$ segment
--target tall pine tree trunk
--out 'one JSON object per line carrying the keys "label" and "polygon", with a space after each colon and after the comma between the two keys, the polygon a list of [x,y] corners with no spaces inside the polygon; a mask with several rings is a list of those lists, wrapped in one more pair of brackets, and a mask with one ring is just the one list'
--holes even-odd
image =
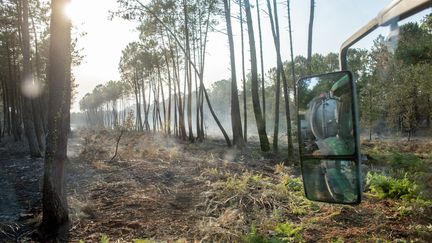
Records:
{"label": "tall pine tree trunk", "polygon": [[264,66],[263,49],[262,36],[260,12],[259,4],[259,0],[256,0],[257,15],[258,23],[259,38],[260,50],[260,54],[261,74],[261,85],[262,91],[261,89],[262,95],[262,106],[264,121],[264,125],[266,128],[266,105],[265,86],[265,73]]}
{"label": "tall pine tree trunk", "polygon": [[295,66],[293,50],[292,32],[291,19],[290,0],[287,0],[287,9],[288,23],[289,33],[290,49],[291,67],[291,71],[293,86],[294,98],[295,106],[297,106],[297,89],[296,84],[297,86],[295,75]]}
{"label": "tall pine tree trunk", "polygon": [[[41,157],[41,150],[39,145],[39,141],[43,138],[38,139],[37,135],[41,136],[42,134],[37,134],[34,120],[35,116],[33,113],[33,105],[32,99],[36,98],[30,93],[23,93],[22,98],[22,104],[24,129],[28,141],[30,152],[31,157]],[[29,23],[29,15],[28,0],[22,0],[22,25],[21,29],[22,31],[23,65],[23,74],[21,78],[21,84],[22,88],[26,87],[30,87],[30,89],[34,86],[34,82],[32,73],[31,69],[30,54],[30,46]]]}
{"label": "tall pine tree trunk", "polygon": [[225,20],[226,20],[227,28],[228,39],[230,51],[231,75],[231,118],[233,137],[233,142],[234,146],[239,147],[243,147],[244,145],[240,112],[240,107],[239,102],[238,91],[236,75],[235,54],[234,49],[234,44],[231,21],[230,10],[228,3],[228,0],[224,0]]}
{"label": "tall pine tree trunk", "polygon": [[312,45],[313,31],[314,13],[315,2],[316,1],[312,0],[310,2],[310,15],[308,33],[308,43],[307,58],[307,62],[308,74],[311,75],[312,69],[311,65],[312,51]]}
{"label": "tall pine tree trunk", "polygon": [[[285,73],[283,65],[281,56],[280,41],[280,35],[278,19],[278,13],[277,4],[276,0],[273,0],[274,12],[274,20],[273,33],[275,44],[277,56],[277,70],[281,77],[282,77],[284,97],[285,107],[285,113],[287,134],[288,150],[288,159],[291,160],[293,153],[292,135],[291,128],[291,121],[290,106],[289,97],[288,82]],[[269,9],[270,14],[272,9]],[[271,18],[271,13],[270,16]]]}
{"label": "tall pine tree trunk", "polygon": [[167,68],[168,80],[168,110],[167,127],[167,131],[168,135],[171,135],[171,125],[172,119],[171,119],[172,101],[172,87],[171,76],[168,59],[165,52],[165,63]]}
{"label": "tall pine tree trunk", "polygon": [[247,21],[249,41],[250,50],[251,66],[251,89],[253,106],[255,118],[259,136],[261,149],[263,151],[269,151],[270,147],[266,131],[263,120],[259,99],[258,82],[257,61],[255,45],[255,40],[253,26],[251,11],[251,7],[249,1],[250,0],[244,0]]}
{"label": "tall pine tree trunk", "polygon": [[240,22],[241,35],[241,39],[242,67],[242,73],[243,93],[243,103],[244,123],[244,133],[243,131],[244,137],[244,141],[247,142],[247,96],[246,79],[245,62],[244,51],[245,53],[244,46],[244,41],[243,14],[242,1],[239,1]]}
{"label": "tall pine tree trunk", "polygon": [[68,233],[68,224],[69,220],[65,186],[65,164],[67,157],[67,140],[70,127],[71,76],[71,24],[69,18],[68,20],[63,11],[70,0],[53,0],[51,4],[52,9],[50,31],[51,35],[50,40],[51,41],[49,55],[49,81],[48,130],[43,187],[43,216],[40,228],[41,232],[48,238],[52,238],[56,237],[59,241],[66,241],[68,240],[59,238],[59,233]]}
{"label": "tall pine tree trunk", "polygon": [[184,0],[183,4],[184,10],[185,31],[186,47],[186,51],[185,55],[187,55],[187,60],[185,61],[186,79],[188,91],[187,108],[188,131],[188,137],[189,141],[194,142],[195,139],[193,134],[192,121],[192,82],[191,63],[191,59],[190,61],[191,56],[190,45],[189,36],[188,15],[188,9],[187,2],[188,1]]}

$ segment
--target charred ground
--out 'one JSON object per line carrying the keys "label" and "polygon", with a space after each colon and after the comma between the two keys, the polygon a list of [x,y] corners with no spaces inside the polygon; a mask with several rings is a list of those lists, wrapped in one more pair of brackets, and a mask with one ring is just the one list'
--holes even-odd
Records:
{"label": "charred ground", "polygon": [[[355,207],[314,203],[304,198],[298,166],[283,166],[281,158],[271,154],[262,154],[253,144],[244,151],[228,149],[221,140],[212,140],[193,144],[153,134],[129,132],[122,137],[119,148],[119,156],[111,162],[117,134],[106,130],[96,131],[82,130],[74,133],[69,143],[69,159],[67,171],[68,200],[72,222],[70,241],[97,242],[103,237],[119,242],[139,240],[172,241],[181,240],[194,241],[233,241],[264,242],[272,240],[287,241],[301,241],[344,242],[390,240],[402,239],[427,242],[432,235],[432,207],[430,201],[418,198],[426,198],[430,188],[430,169],[415,175],[426,182],[421,187],[422,197],[389,198],[379,194],[376,185],[368,185],[363,203]],[[30,241],[36,225],[40,220],[40,180],[43,168],[43,160],[31,160],[18,154],[1,161],[2,171],[2,206],[1,241]],[[399,167],[386,163],[396,150],[414,154],[430,167],[429,142],[418,140],[413,142],[377,141],[363,143],[364,150],[371,154],[366,170],[391,176]],[[408,163],[408,168],[401,168],[409,173],[414,162]]]}

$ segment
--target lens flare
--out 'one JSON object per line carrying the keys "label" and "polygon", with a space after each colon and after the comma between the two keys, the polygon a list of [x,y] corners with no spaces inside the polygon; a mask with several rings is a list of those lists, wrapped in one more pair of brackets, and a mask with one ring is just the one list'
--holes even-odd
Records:
{"label": "lens flare", "polygon": [[40,82],[34,80],[32,76],[28,76],[22,83],[21,86],[21,90],[23,95],[28,98],[36,98],[40,96],[42,92],[42,88]]}
{"label": "lens flare", "polygon": [[72,8],[72,4],[71,2],[69,3],[66,5],[65,4],[64,10],[64,14],[70,19],[71,19],[73,14],[72,12],[73,12]]}
{"label": "lens flare", "polygon": [[67,16],[71,21],[75,22],[80,16],[81,15],[79,5],[80,4],[75,1],[70,1],[64,8],[64,12],[65,16]]}

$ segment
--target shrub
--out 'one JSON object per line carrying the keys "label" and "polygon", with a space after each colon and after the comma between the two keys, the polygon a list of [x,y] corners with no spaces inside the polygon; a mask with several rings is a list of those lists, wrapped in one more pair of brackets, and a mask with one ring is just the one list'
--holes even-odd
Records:
{"label": "shrub", "polygon": [[417,185],[410,181],[406,176],[402,179],[398,179],[387,176],[377,173],[369,173],[367,176],[367,183],[371,191],[376,194],[379,198],[406,199],[415,198],[417,195]]}
{"label": "shrub", "polygon": [[282,242],[299,242],[303,241],[303,236],[299,233],[302,231],[303,227],[297,225],[291,222],[288,222],[277,225],[275,230],[277,234],[276,236],[278,240],[282,240]]}
{"label": "shrub", "polygon": [[254,225],[252,225],[251,230],[244,238],[244,241],[248,243],[263,243],[268,242],[268,239],[263,235],[259,233]]}
{"label": "shrub", "polygon": [[398,172],[403,173],[407,172],[414,173],[419,171],[423,171],[426,169],[424,161],[421,159],[416,155],[412,153],[395,153],[393,154],[392,154],[390,160],[391,158],[392,165],[391,163],[392,168]]}
{"label": "shrub", "polygon": [[259,233],[254,225],[251,227],[251,231],[244,237],[244,241],[250,243],[268,243],[291,242],[303,242],[304,240],[300,232],[302,231],[303,227],[295,224],[291,222],[282,223],[277,225],[274,230],[274,235],[270,237],[263,234]]}

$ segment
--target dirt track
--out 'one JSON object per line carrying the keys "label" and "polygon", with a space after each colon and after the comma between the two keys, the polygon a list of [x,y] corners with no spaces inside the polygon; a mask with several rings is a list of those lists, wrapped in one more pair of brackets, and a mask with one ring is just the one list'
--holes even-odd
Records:
{"label": "dirt track", "polygon": [[[240,172],[247,167],[241,163],[236,163],[225,159],[242,159],[232,151],[223,150],[224,146],[217,142],[206,145],[187,146],[187,152],[185,145],[173,139],[162,138],[152,135],[128,138],[120,145],[120,159],[115,161],[104,160],[100,157],[111,158],[110,153],[101,147],[101,151],[83,151],[79,158],[71,159],[71,170],[68,174],[76,174],[69,184],[75,184],[75,193],[69,197],[70,205],[73,209],[75,225],[72,231],[73,240],[84,239],[94,241],[100,238],[100,233],[116,236],[116,239],[129,240],[139,238],[152,238],[168,240],[173,240],[183,238],[191,240],[199,238],[202,234],[197,227],[197,223],[204,215],[202,210],[199,210],[202,194],[211,183],[201,176],[205,169],[223,167],[233,171]],[[90,153],[97,153],[95,158],[86,158]],[[208,146],[206,150],[202,150],[203,146]],[[92,147],[94,142],[90,142]]]}

